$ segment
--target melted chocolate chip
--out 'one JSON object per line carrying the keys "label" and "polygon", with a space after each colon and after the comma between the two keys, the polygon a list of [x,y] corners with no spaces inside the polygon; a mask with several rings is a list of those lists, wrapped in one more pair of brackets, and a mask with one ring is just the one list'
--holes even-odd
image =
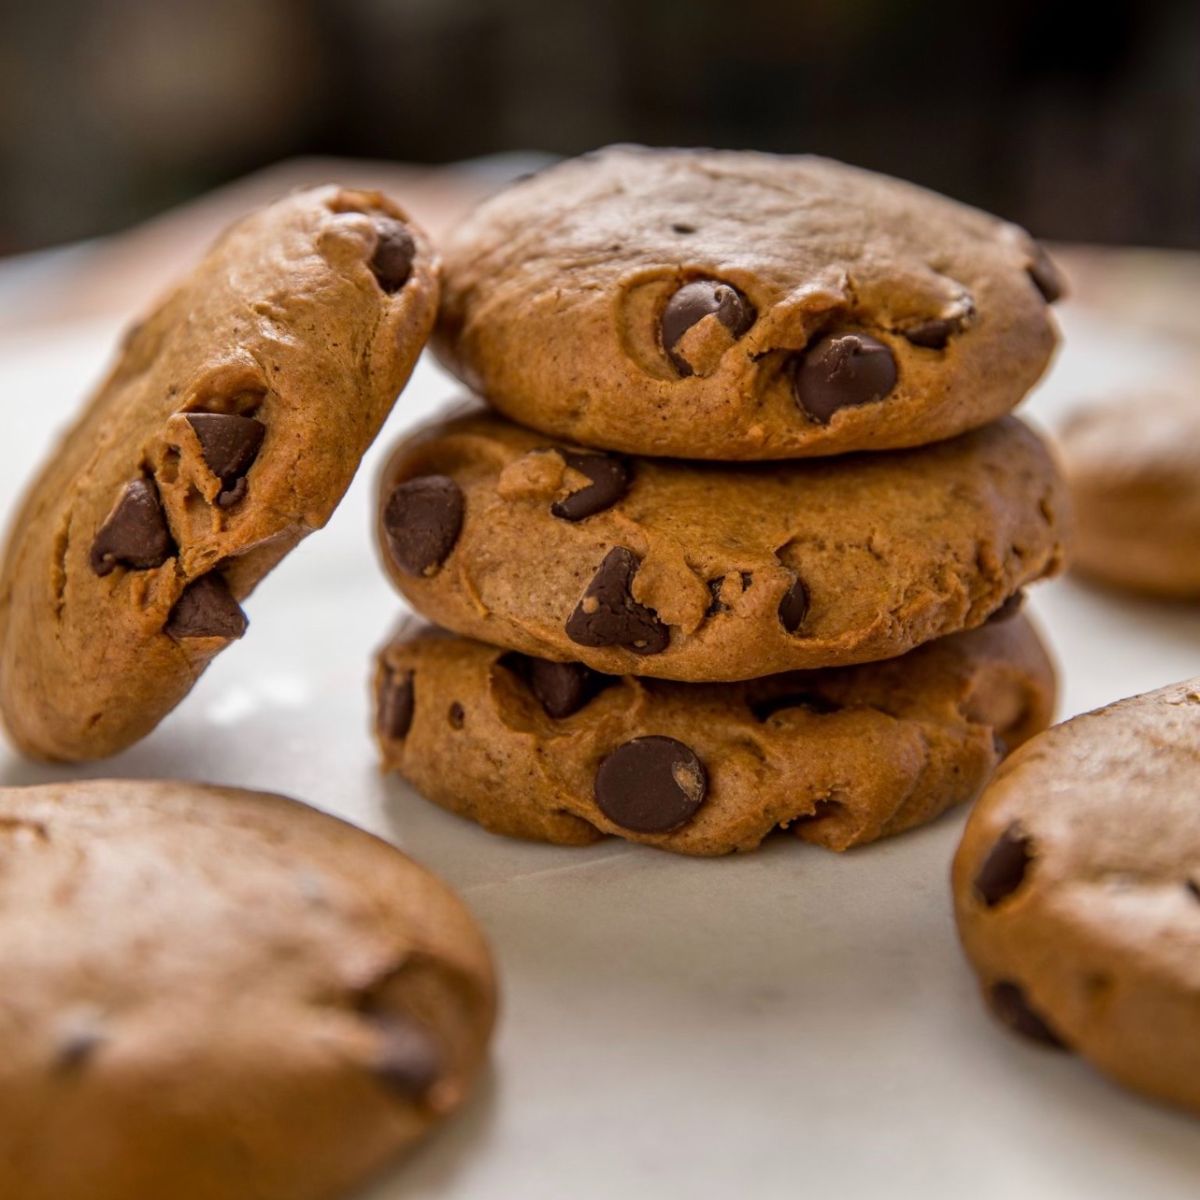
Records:
{"label": "melted chocolate chip", "polygon": [[584,475],[592,482],[551,505],[551,512],[555,517],[574,522],[584,519],[609,508],[624,496],[629,487],[630,475],[627,464],[617,457],[603,454],[585,454],[564,452],[562,456],[568,468]]}
{"label": "melted chocolate chip", "polygon": [[219,507],[229,508],[243,498],[246,491],[246,474],[258,455],[266,432],[266,426],[257,419],[230,414],[198,412],[187,414],[187,419],[198,439],[205,462],[211,472],[221,480],[222,486],[216,501]]}
{"label": "melted chocolate chip", "polygon": [[809,612],[810,602],[808,591],[803,581],[798,576],[793,581],[781,599],[778,608],[780,622],[788,633],[795,633],[802,625]]}
{"label": "melted chocolate chip", "polygon": [[144,478],[132,481],[125,488],[117,504],[98,531],[90,551],[90,566],[97,575],[106,576],[119,565],[135,569],[151,569],[159,567],[176,551],[155,484]]}
{"label": "melted chocolate chip", "polygon": [[1023,590],[1019,590],[1011,595],[996,609],[988,617],[986,623],[991,624],[1003,623],[1017,616],[1023,607],[1025,596]]}
{"label": "melted chocolate chip", "polygon": [[1066,1045],[1046,1022],[1029,1004],[1021,987],[1015,983],[1004,981],[994,984],[988,994],[989,1003],[996,1017],[1009,1028],[1025,1037],[1054,1048],[1065,1049]]}
{"label": "melted chocolate chip", "polygon": [[752,327],[757,315],[755,308],[742,293],[731,285],[713,280],[698,280],[684,285],[673,294],[662,314],[660,329],[663,348],[679,375],[685,377],[693,375],[693,367],[677,351],[679,342],[689,330],[707,316],[714,315],[736,340],[741,337]]}
{"label": "melted chocolate chip", "polygon": [[211,638],[238,639],[245,633],[248,621],[222,576],[215,572],[210,572],[191,583],[181,595],[170,612],[165,628],[166,633],[177,640],[187,638]]}
{"label": "melted chocolate chip", "polygon": [[428,475],[409,480],[394,488],[384,509],[383,522],[392,557],[400,568],[412,575],[429,575],[441,566],[452,550],[461,531],[465,505],[462,491],[451,478],[441,475]]}
{"label": "melted chocolate chip", "polygon": [[1035,242],[1033,259],[1027,266],[1027,271],[1031,279],[1047,303],[1054,303],[1065,295],[1065,283],[1059,270],[1043,247]]}
{"label": "melted chocolate chip", "polygon": [[631,584],[641,561],[629,549],[617,546],[609,551],[587,587],[578,605],[566,622],[565,631],[576,644],[592,647],[619,646],[640,655],[658,654],[669,645],[669,630],[654,610],[635,601],[631,593]]}
{"label": "melted chocolate chip", "polygon": [[814,421],[825,425],[841,409],[880,401],[890,393],[898,378],[896,363],[890,348],[877,339],[860,332],[826,335],[790,363],[794,396],[800,408]]}
{"label": "melted chocolate chip", "polygon": [[443,1072],[445,1065],[442,1049],[431,1031],[411,1019],[393,1016],[377,1016],[372,1019],[381,1032],[378,1053],[372,1065],[374,1074],[395,1094],[408,1102],[420,1102],[426,1097]]}
{"label": "melted chocolate chip", "polygon": [[401,221],[385,216],[376,216],[374,222],[379,236],[369,265],[384,292],[392,294],[400,290],[411,276],[412,265],[416,254],[416,245],[411,233]]}
{"label": "melted chocolate chip", "polygon": [[770,695],[749,700],[748,704],[754,717],[760,722],[764,722],[779,711],[795,708],[799,708],[818,715],[826,715],[841,710],[841,705],[816,692],[808,691],[786,691],[776,695]]}
{"label": "melted chocolate chip", "polygon": [[603,813],[617,825],[635,832],[660,833],[677,828],[692,818],[705,799],[707,788],[707,775],[703,764],[689,747],[670,737],[650,736],[634,739],[618,747],[602,761],[595,777],[594,791],[597,804]]}
{"label": "melted chocolate chip", "polygon": [[1031,849],[1032,839],[1014,822],[1007,827],[992,847],[977,873],[974,883],[974,890],[981,901],[989,908],[994,907],[1018,889],[1023,882],[1032,859]]}
{"label": "melted chocolate chip", "polygon": [[407,736],[413,720],[415,701],[414,674],[411,670],[398,672],[386,666],[380,676],[377,691],[377,729],[382,736],[394,740],[401,740]]}
{"label": "melted chocolate chip", "polygon": [[541,705],[546,714],[554,719],[563,719],[579,711],[604,689],[615,682],[614,678],[594,671],[580,663],[551,661],[513,652],[500,659],[500,663],[522,679]]}

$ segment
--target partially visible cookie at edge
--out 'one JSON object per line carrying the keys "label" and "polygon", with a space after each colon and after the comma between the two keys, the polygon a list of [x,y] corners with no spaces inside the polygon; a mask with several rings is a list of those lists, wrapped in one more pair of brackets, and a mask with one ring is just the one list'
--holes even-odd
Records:
{"label": "partially visible cookie at edge", "polygon": [[0,1194],[15,1200],[230,1200],[248,1196],[318,1200],[351,1195],[464,1103],[482,1066],[494,1018],[495,986],[488,950],[472,917],[451,890],[390,845],[349,825],[282,797],[182,782],[90,781],[0,791],[0,952],[5,966],[4,1004],[0,1008]]}
{"label": "partially visible cookie at edge", "polygon": [[1006,614],[982,628],[926,645],[899,659],[847,668],[790,673],[742,683],[702,685],[600,675],[577,663],[553,663],[426,628],[403,628],[378,655],[374,680],[375,730],[385,770],[396,771],[427,798],[498,833],[577,846],[611,834],[677,853],[708,856],[752,849],[776,829],[838,851],[921,825],[977,794],[1002,756],[1050,723],[1055,697],[1054,672],[1028,620]]}
{"label": "partially visible cookie at edge", "polygon": [[399,208],[379,193],[329,187],[295,193],[229,228],[197,266],[125,339],[111,372],[52,452],[11,520],[0,576],[0,709],[11,737],[23,752],[48,759],[82,760],[112,755],[143,736],[185,695],[211,658],[246,630],[241,604],[262,576],[308,533],[327,522],[403,386],[432,327],[438,298],[438,263],[430,244]]}
{"label": "partially visible cookie at edge", "polygon": [[1011,411],[1044,372],[1058,338],[1048,306],[1064,291],[1063,279],[1044,249],[1017,226],[911,184],[825,159],[733,151],[651,149],[618,145],[551,167],[484,202],[447,238],[444,299],[434,343],[445,364],[507,416],[553,436],[628,453],[729,460],[805,457],[926,444],[982,425]]}
{"label": "partially visible cookie at edge", "polygon": [[1003,768],[971,813],[954,863],[953,886],[959,933],[990,1011],[1007,1028],[1039,1044],[1071,1049],[1125,1086],[1200,1113],[1200,825],[1200,680],[1193,679],[1076,717],[1030,741]]}

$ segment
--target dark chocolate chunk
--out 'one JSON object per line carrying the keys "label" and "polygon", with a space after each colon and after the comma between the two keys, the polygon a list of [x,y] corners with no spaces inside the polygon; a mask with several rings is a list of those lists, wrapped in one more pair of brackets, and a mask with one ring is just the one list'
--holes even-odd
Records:
{"label": "dark chocolate chunk", "polygon": [[246,474],[258,455],[266,432],[266,426],[255,418],[219,413],[197,412],[187,414],[187,419],[196,434],[207,466],[221,481],[222,487],[217,497],[218,507],[228,508],[242,499],[246,491]]}
{"label": "dark chocolate chunk", "polygon": [[1034,255],[1027,267],[1028,274],[1047,303],[1053,303],[1062,298],[1066,289],[1062,274],[1041,244],[1034,243]]}
{"label": "dark chocolate chunk", "polygon": [[452,550],[461,531],[465,506],[462,490],[451,478],[441,475],[428,475],[409,480],[394,488],[385,507],[383,521],[392,557],[399,567],[411,575],[431,574],[441,566]]}
{"label": "dark chocolate chunk", "polygon": [[602,761],[595,777],[594,792],[597,805],[607,817],[622,828],[645,833],[659,833],[677,828],[691,819],[704,801],[707,789],[707,775],[703,764],[689,747],[670,737],[650,736],[634,739],[618,747]]}
{"label": "dark chocolate chunk", "polygon": [[669,628],[660,620],[654,610],[635,601],[631,593],[631,584],[641,561],[628,548],[617,546],[609,551],[589,583],[578,605],[566,622],[565,631],[576,644],[592,647],[619,646],[641,655],[657,654],[666,649],[670,638]]}
{"label": "dark chocolate chunk", "polygon": [[388,216],[375,216],[374,221],[378,234],[378,239],[369,265],[384,292],[392,294],[400,290],[411,276],[412,265],[416,255],[415,242],[409,230],[402,222]]}
{"label": "dark chocolate chunk", "polygon": [[992,847],[977,873],[974,883],[975,893],[988,908],[994,907],[1018,889],[1023,882],[1033,857],[1031,851],[1032,839],[1014,822],[1007,827]]}
{"label": "dark chocolate chunk", "polygon": [[678,343],[689,330],[707,316],[714,315],[736,340],[741,337],[752,327],[757,315],[755,308],[742,293],[731,285],[716,280],[699,280],[685,284],[674,293],[664,309],[660,327],[663,348],[679,375],[685,377],[693,375],[693,368],[677,351]]}
{"label": "dark chocolate chunk", "polygon": [[176,552],[156,486],[152,480],[142,478],[133,481],[126,486],[117,504],[98,531],[90,551],[90,566],[97,575],[106,576],[119,565],[135,569],[152,569],[160,566]]}
{"label": "dark chocolate chunk", "polygon": [[802,625],[809,611],[810,603],[808,591],[803,581],[797,576],[782,597],[778,607],[778,616],[787,633],[795,633]]}
{"label": "dark chocolate chunk", "polygon": [[988,994],[990,1006],[999,1020],[1013,1031],[1027,1038],[1057,1049],[1066,1049],[1066,1045],[1047,1023],[1029,1004],[1021,987],[1015,983],[1004,981],[994,984]]}
{"label": "dark chocolate chunk", "polygon": [[414,676],[411,670],[399,672],[385,666],[380,676],[377,691],[377,727],[380,734],[389,739],[400,740],[406,737],[411,727],[414,714],[415,697]]}
{"label": "dark chocolate chunk", "polygon": [[239,639],[244,633],[249,623],[222,576],[216,572],[210,572],[188,585],[171,610],[165,628],[166,633],[175,639],[216,637],[228,639]]}
{"label": "dark chocolate chunk", "polygon": [[573,662],[556,662],[513,652],[501,657],[500,664],[513,671],[529,688],[548,716],[554,719],[563,719],[579,711],[603,690],[615,681],[614,677],[596,672],[582,664]]}
{"label": "dark chocolate chunk", "polygon": [[439,1042],[430,1030],[412,1019],[394,1016],[377,1016],[372,1018],[380,1030],[380,1044],[373,1066],[374,1074],[394,1093],[406,1101],[419,1102],[424,1100],[445,1069],[444,1056]]}
{"label": "dark chocolate chunk", "polygon": [[569,468],[586,476],[592,482],[552,504],[550,512],[556,517],[573,522],[584,519],[609,508],[624,496],[629,487],[630,475],[627,464],[617,457],[603,454],[584,454],[563,452],[562,457]]}
{"label": "dark chocolate chunk", "polygon": [[1017,616],[1023,607],[1025,596],[1023,590],[1019,590],[1007,598],[1003,603],[988,616],[986,623],[992,624],[1005,622]]}
{"label": "dark chocolate chunk", "polygon": [[881,401],[890,393],[898,378],[896,363],[889,347],[874,337],[859,333],[843,333],[824,336],[790,364],[794,397],[800,408],[817,423],[826,424],[839,409]]}
{"label": "dark chocolate chunk", "polygon": [[748,704],[754,717],[760,722],[764,722],[777,712],[793,708],[801,708],[819,715],[826,715],[840,710],[842,706],[824,696],[812,691],[791,691],[749,699]]}

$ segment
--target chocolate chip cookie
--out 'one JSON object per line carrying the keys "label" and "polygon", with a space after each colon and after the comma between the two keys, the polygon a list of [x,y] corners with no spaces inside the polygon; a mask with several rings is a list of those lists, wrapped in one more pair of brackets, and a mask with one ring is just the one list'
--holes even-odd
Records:
{"label": "chocolate chip cookie", "polygon": [[321,1200],[348,1195],[463,1103],[484,1058],[494,1014],[494,984],[487,948],[469,914],[450,890],[391,846],[348,825],[281,797],[179,782],[91,781],[0,791],[0,944],[5,977],[0,1021],[0,1195],[17,1200],[236,1200],[251,1197]]}
{"label": "chocolate chip cookie", "polygon": [[434,319],[438,292],[436,259],[425,237],[381,194],[330,187],[298,193],[247,218],[225,233],[195,270],[126,338],[113,369],[35,479],[12,522],[0,574],[0,709],[12,739],[28,755],[76,761],[113,754],[145,735],[185,695],[211,658],[246,630],[241,600],[303,536],[327,522],[410,372]]}
{"label": "chocolate chip cookie", "polygon": [[1116,586],[1166,598],[1193,599],[1200,596],[1200,397],[1154,392],[1082,408],[1064,425],[1060,436],[1064,472],[1076,504],[1078,538],[1073,566],[1091,577]]}
{"label": "chocolate chip cookie", "polygon": [[1044,651],[1027,620],[1018,616],[927,644],[897,660],[838,669],[788,673],[742,683],[701,685],[601,675],[580,664],[546,661],[426,628],[403,631],[379,653],[375,678],[376,733],[385,769],[397,771],[429,799],[498,833],[579,846],[610,834],[684,854],[713,855],[752,849],[781,827],[810,842],[840,851],[930,821],[951,806],[975,797],[1004,753],[1049,724],[1054,700],[1054,676]]}
{"label": "chocolate chip cookie", "polygon": [[981,981],[984,997],[999,1021],[1033,1040],[1074,1050],[1122,1084],[1200,1113],[1200,821],[1200,679],[1126,700],[1067,722],[1034,739],[1004,767],[979,802],[966,828],[954,865],[954,891],[960,937]]}
{"label": "chocolate chip cookie", "polygon": [[857,450],[915,446],[959,434],[1007,414],[1038,380],[1058,337],[1047,307],[1063,292],[1063,281],[1044,250],[1019,228],[913,185],[819,158],[732,152],[613,147],[548,169],[487,201],[451,235],[446,245],[444,298],[434,343],[446,365],[509,417],[556,437],[635,454],[738,460],[821,456]]}
{"label": "chocolate chip cookie", "polygon": [[378,527],[384,562],[394,582],[420,613],[448,629],[539,657],[581,662],[598,671],[695,681],[726,681],[895,656],[927,640],[979,624],[1023,585],[1059,569],[1065,498],[1053,464],[1037,437],[1013,417],[955,440],[920,449],[813,462],[735,466],[624,459],[553,443],[496,415],[470,413],[416,433],[397,448],[382,478]]}

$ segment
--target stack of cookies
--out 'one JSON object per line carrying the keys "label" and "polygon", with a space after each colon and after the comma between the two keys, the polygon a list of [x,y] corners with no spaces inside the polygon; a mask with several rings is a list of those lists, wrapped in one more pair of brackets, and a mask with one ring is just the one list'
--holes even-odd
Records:
{"label": "stack of cookies", "polygon": [[448,239],[437,344],[445,364],[486,400],[412,435],[396,449],[382,477],[378,531],[386,569],[410,605],[442,628],[405,628],[379,653],[375,723],[384,761],[432,800],[501,833],[580,845],[610,834],[684,853],[706,855],[753,848],[778,828],[839,850],[923,823],[980,791],[1004,753],[1047,725],[1053,708],[1054,675],[1035,633],[1018,611],[1023,587],[1061,568],[1066,500],[1054,463],[1036,434],[1008,414],[1041,375],[1057,341],[1048,306],[1061,291],[1052,263],[1023,230],[913,186],[819,159],[616,148],[553,167],[485,203]]}

